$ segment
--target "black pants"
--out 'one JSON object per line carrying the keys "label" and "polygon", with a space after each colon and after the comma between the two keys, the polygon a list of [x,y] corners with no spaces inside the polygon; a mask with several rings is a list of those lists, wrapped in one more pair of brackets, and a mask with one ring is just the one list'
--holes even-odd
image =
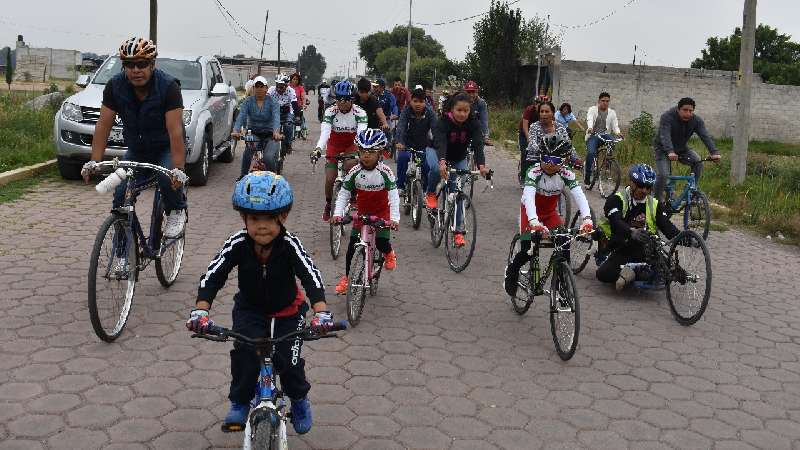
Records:
{"label": "black pants", "polygon": [[[510,273],[517,273],[532,257],[527,253],[531,250],[532,240],[520,240],[520,250],[514,257],[510,265],[509,264]],[[570,258],[570,252],[568,247],[564,254],[568,262]],[[557,239],[557,244],[562,244],[566,238],[561,237]]]}
{"label": "black pants", "polygon": [[[354,254],[355,250],[355,246],[360,240],[360,235],[351,235],[351,237],[346,254],[346,275],[350,276],[349,275],[351,264],[352,258]],[[392,249],[390,241],[390,238],[376,236],[375,241],[376,247],[380,252],[384,254],[389,253]]]}
{"label": "black pants", "polygon": [[321,101],[319,102],[318,103],[318,121],[321,122],[322,122],[323,116],[325,109],[324,103]]}
{"label": "black pants", "polygon": [[620,266],[634,262],[645,262],[645,255],[643,245],[633,242],[611,251],[608,257],[598,268],[596,272],[596,276],[599,281],[609,283],[615,282],[618,278],[620,273]]}
{"label": "black pants", "polygon": [[[304,398],[310,389],[310,385],[306,379],[304,368],[304,360],[300,355],[303,343],[301,338],[277,343],[275,354],[273,358],[274,370],[280,377],[281,388],[288,397],[295,400]],[[235,303],[232,313],[234,331],[254,338],[270,336],[270,330],[274,327],[272,337],[278,337],[301,328],[305,326],[305,314],[309,307],[305,302],[296,316],[281,318],[268,318],[263,313],[241,307]],[[236,343],[230,353],[231,359],[231,380],[229,399],[234,402],[247,403],[253,398],[259,375],[261,358],[251,346]]]}

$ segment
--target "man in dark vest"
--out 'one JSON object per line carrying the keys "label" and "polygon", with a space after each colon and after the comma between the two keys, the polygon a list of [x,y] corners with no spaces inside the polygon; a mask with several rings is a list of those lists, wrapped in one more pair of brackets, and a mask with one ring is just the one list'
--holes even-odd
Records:
{"label": "man in dark vest", "polygon": [[[119,55],[124,70],[110,79],[104,90],[101,110],[92,142],[91,160],[85,164],[82,173],[87,182],[96,168],[97,162],[102,161],[111,129],[117,115],[121,119],[125,144],[129,147],[123,160],[155,164],[172,170],[172,177],[158,176],[167,215],[164,232],[165,237],[176,238],[183,233],[186,220],[186,205],[182,185],[188,179],[184,173],[186,152],[184,137],[182,94],[176,79],[155,67],[156,47],[152,41],[135,37],[124,41],[119,50]],[[126,186],[123,182],[114,193],[113,207],[117,208],[123,205]]]}

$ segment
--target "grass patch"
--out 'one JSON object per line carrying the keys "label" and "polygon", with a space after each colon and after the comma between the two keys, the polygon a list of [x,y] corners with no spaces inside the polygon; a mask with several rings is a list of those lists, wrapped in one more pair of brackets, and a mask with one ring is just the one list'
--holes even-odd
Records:
{"label": "grass patch", "polygon": [[[754,141],[749,144],[747,177],[742,185],[733,187],[730,183],[730,158],[733,142],[729,139],[715,141],[724,159],[718,164],[706,163],[700,185],[711,201],[730,208],[726,215],[714,212],[714,219],[721,218],[732,224],[744,225],[772,235],[780,231],[792,242],[797,242],[800,237],[800,145],[787,144],[774,142]],[[643,162],[654,165],[654,156],[651,142],[637,142],[631,138],[617,146],[617,157],[625,173],[629,165],[636,162]],[[518,122],[523,107],[490,108],[490,123],[493,136],[507,136],[512,133],[516,142],[517,123],[510,120],[512,114]],[[585,143],[581,131],[576,129],[574,145],[580,156],[585,155]],[[701,155],[706,155],[707,151],[699,139],[693,138],[688,145]],[[680,164],[674,164],[675,174],[688,174],[688,168]],[[500,145],[506,145],[503,140],[499,140]],[[518,145],[512,149],[517,152]]]}
{"label": "grass patch", "polygon": [[60,180],[57,169],[51,168],[32,177],[14,181],[3,186],[0,186],[0,204],[14,201],[19,199],[29,192],[35,189],[42,181],[53,181]]}
{"label": "grass patch", "polygon": [[0,172],[8,171],[14,169],[49,160],[55,158],[55,151],[52,134],[55,109],[51,108],[44,108],[39,111],[34,111],[24,106],[25,102],[38,95],[25,92],[13,92],[0,92]]}

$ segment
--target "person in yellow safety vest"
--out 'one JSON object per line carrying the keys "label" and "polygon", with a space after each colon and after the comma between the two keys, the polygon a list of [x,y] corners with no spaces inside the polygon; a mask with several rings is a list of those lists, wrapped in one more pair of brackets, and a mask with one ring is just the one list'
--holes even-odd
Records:
{"label": "person in yellow safety vest", "polygon": [[604,210],[606,220],[602,221],[599,227],[608,242],[603,254],[608,256],[598,267],[595,277],[602,282],[614,283],[619,291],[636,279],[635,263],[645,262],[646,257],[644,244],[649,240],[647,233],[657,234],[660,230],[669,240],[679,234],[680,230],[671,222],[661,203],[653,197],[652,192],[656,177],[655,171],[648,164],[636,164],[629,169],[629,184],[623,191],[619,191],[606,200]]}

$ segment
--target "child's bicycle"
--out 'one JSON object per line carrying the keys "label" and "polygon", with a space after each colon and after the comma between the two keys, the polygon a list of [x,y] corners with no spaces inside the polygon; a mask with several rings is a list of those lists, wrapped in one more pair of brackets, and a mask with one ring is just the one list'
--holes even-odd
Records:
{"label": "child's bicycle", "polygon": [[[373,297],[377,292],[384,261],[383,255],[377,250],[375,240],[377,231],[382,228],[388,228],[389,224],[382,219],[374,216],[361,215],[357,217],[362,224],[360,232],[360,241],[355,244],[355,251],[351,262],[346,299],[348,321],[355,327],[359,322],[366,299],[366,293],[368,289]],[[340,222],[342,226],[353,221],[353,215],[348,215]]]}
{"label": "child's bicycle", "polygon": [[254,397],[251,401],[251,407],[244,430],[243,450],[263,449],[280,450],[288,449],[287,432],[287,423],[291,414],[284,394],[277,385],[277,375],[274,371],[273,360],[276,344],[289,339],[301,339],[305,341],[337,337],[331,332],[345,330],[348,326],[347,322],[342,321],[330,327],[322,328],[307,327],[276,338],[260,338],[254,339],[226,328],[212,325],[205,332],[192,334],[192,338],[201,338],[218,342],[225,342],[231,339],[238,343],[252,346],[260,356],[260,371]]}
{"label": "child's bicycle", "polygon": [[[699,189],[694,172],[686,176],[668,176],[665,188],[665,206],[668,214],[683,213],[683,217],[682,224],[684,229],[696,231],[704,239],[708,238],[711,216],[710,206],[706,195]],[[676,182],[686,181],[686,184],[681,192],[675,197],[676,187]],[[706,158],[701,160],[701,162],[714,161]]]}
{"label": "child's bicycle", "polygon": [[[339,193],[342,188],[345,176],[346,176],[344,163],[348,160],[358,158],[353,154],[342,153],[335,156],[337,163],[337,176],[334,182],[332,200],[334,203],[333,208]],[[342,238],[344,235],[344,225],[340,223],[338,224],[329,221],[329,232],[331,256],[335,261],[340,254],[342,243]],[[345,212],[344,216],[348,216],[350,212],[348,208]],[[332,216],[333,211],[330,212]]]}
{"label": "child's bicycle", "polygon": [[[161,190],[156,178],[156,173],[171,177],[171,170],[157,165],[127,161],[115,160],[97,163],[98,169],[113,169],[113,173],[99,184],[111,192],[124,179],[128,179],[123,206],[113,210],[100,227],[91,252],[88,276],[88,307],[91,324],[97,336],[104,341],[111,342],[121,335],[130,313],[139,272],[144,270],[151,262],[155,262],[156,275],[162,286],[168,287],[173,284],[180,270],[185,247],[185,234],[175,238],[164,237],[162,228],[166,218]],[[151,187],[155,188],[149,231],[149,236],[145,236],[135,208],[139,194]]]}
{"label": "child's bicycle", "polygon": [[[588,236],[584,234],[578,234],[577,229],[567,230],[560,226],[552,232],[549,240],[544,241],[540,232],[533,233],[530,252],[530,261],[520,269],[518,281],[518,295],[510,299],[516,314],[522,315],[527,312],[537,295],[549,295],[550,299],[549,313],[552,335],[556,350],[560,358],[565,361],[571,359],[577,349],[580,325],[580,306],[576,283],[570,264],[568,253],[570,245],[576,238]],[[539,257],[540,248],[554,248],[544,274],[541,271]],[[521,250],[519,232],[513,238],[509,249],[508,264],[511,264],[516,254]],[[549,291],[545,289],[545,284],[552,274]]]}
{"label": "child's bicycle", "polygon": [[424,152],[411,148],[404,150],[409,152],[411,156],[408,164],[405,195],[401,199],[401,205],[406,215],[411,215],[412,228],[418,229],[420,225],[424,208],[424,201],[425,191],[423,185],[423,175],[422,171],[424,158]]}

